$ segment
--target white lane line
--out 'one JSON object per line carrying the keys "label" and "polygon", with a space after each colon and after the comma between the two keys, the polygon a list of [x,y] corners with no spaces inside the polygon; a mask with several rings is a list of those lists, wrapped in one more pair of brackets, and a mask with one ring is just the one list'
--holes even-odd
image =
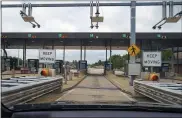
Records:
{"label": "white lane line", "polygon": [[131,101],[136,101],[136,100],[130,97],[126,94],[120,91],[120,93],[130,100]]}
{"label": "white lane line", "polygon": [[[130,97],[126,94],[125,93],[120,91],[120,93],[126,97],[131,101],[136,101],[136,100]],[[120,85],[122,85],[118,82],[113,80],[115,82]]]}
{"label": "white lane line", "polygon": [[73,89],[69,91],[61,96],[61,97],[56,100],[57,101],[59,101],[66,96],[75,90],[76,89]]}

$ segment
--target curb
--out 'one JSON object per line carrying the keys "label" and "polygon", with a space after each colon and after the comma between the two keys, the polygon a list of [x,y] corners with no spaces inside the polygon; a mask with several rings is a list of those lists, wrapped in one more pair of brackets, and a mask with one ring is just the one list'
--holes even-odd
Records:
{"label": "curb", "polygon": [[113,82],[115,81],[111,81],[111,79],[110,79],[105,76],[104,77],[116,87],[122,92],[132,96],[134,95],[130,92],[121,88],[117,85]]}
{"label": "curb", "polygon": [[68,88],[62,90],[61,93],[65,92],[74,88],[82,82],[87,76],[88,75],[85,76],[78,82],[74,85]]}

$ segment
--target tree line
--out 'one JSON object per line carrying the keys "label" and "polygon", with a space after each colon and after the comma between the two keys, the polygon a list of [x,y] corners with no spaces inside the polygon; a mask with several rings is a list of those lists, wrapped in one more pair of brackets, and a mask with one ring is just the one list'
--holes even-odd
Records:
{"label": "tree line", "polygon": [[[111,62],[113,66],[113,69],[119,69],[123,67],[124,67],[125,63],[128,61],[129,57],[129,55],[127,54],[120,56],[122,55],[115,54],[117,55],[112,55],[108,60],[108,62]],[[165,50],[163,51],[162,52],[162,59],[163,61],[167,61],[171,60],[172,54],[173,54],[171,50]],[[106,61],[103,61],[99,60],[99,61],[94,63],[89,66],[93,67],[96,66],[100,66],[100,65],[104,66],[105,62]],[[135,57],[139,58],[141,57],[141,53],[140,53]]]}

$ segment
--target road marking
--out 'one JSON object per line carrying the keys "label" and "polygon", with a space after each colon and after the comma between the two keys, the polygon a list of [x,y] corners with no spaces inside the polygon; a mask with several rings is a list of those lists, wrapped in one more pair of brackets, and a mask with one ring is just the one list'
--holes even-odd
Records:
{"label": "road marking", "polygon": [[[130,97],[126,94],[125,93],[120,91],[120,93],[130,100],[131,101],[136,101],[136,100]],[[120,83],[116,81],[112,80],[115,82],[120,85]]]}
{"label": "road marking", "polygon": [[56,100],[57,101],[59,101],[66,96],[75,90],[76,89],[73,89],[69,91],[61,96],[61,97]]}
{"label": "road marking", "polygon": [[131,101],[136,101],[136,100],[130,97],[126,94],[120,91],[120,93],[126,97]]}

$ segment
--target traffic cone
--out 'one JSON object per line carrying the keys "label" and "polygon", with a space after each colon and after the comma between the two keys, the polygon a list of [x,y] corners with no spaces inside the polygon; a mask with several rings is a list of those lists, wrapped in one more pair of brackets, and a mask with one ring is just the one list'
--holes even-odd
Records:
{"label": "traffic cone", "polygon": [[153,81],[158,81],[159,80],[159,76],[156,74],[154,73],[150,75],[150,80]]}

